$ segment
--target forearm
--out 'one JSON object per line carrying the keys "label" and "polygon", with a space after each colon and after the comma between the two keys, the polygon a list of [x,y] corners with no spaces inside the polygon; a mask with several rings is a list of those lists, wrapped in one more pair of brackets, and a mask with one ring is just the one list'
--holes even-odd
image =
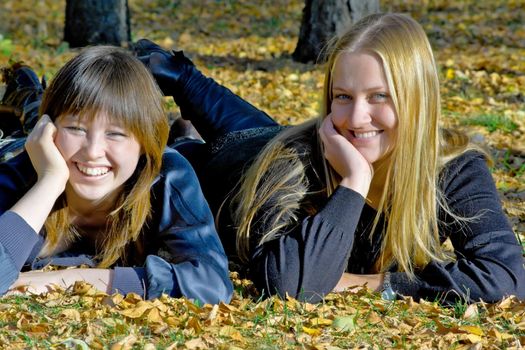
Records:
{"label": "forearm", "polygon": [[33,187],[10,209],[24,219],[33,230],[38,233],[43,226],[54,204],[64,189],[62,186],[57,186],[56,181],[45,177],[44,179],[37,181]]}
{"label": "forearm", "polygon": [[365,199],[356,192],[345,188],[339,187],[330,198],[324,208],[314,216],[305,218],[297,228],[266,243],[261,247],[256,248],[253,260],[254,266],[252,276],[259,288],[265,289],[266,293],[284,296],[286,293],[297,298],[313,302],[319,300],[326,294],[331,292],[341,277],[347,266],[349,256],[353,246],[355,229],[359,220]]}
{"label": "forearm", "polygon": [[380,291],[382,287],[384,276],[384,274],[375,274],[361,275],[357,274],[343,273],[339,281],[333,290],[335,292],[341,292],[347,290],[353,290],[357,288],[367,287],[369,289],[373,291]]}
{"label": "forearm", "polygon": [[75,269],[70,269],[54,271],[33,271],[21,273],[18,278],[11,287],[12,291],[26,286],[28,292],[39,294],[49,291],[54,286],[58,286],[63,288],[67,288],[73,285],[77,281],[83,281],[92,285],[96,289],[110,294],[113,275],[113,270],[105,269],[87,269],[77,268]]}

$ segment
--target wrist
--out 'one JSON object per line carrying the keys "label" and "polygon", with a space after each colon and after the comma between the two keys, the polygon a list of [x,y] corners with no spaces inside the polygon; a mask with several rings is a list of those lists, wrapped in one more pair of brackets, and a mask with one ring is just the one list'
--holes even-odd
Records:
{"label": "wrist", "polygon": [[383,276],[383,281],[381,289],[381,295],[382,299],[387,300],[394,300],[398,297],[396,293],[393,289],[391,283],[391,276],[390,272],[385,272]]}
{"label": "wrist", "polygon": [[364,177],[360,179],[356,179],[351,177],[345,177],[340,181],[339,185],[346,187],[353,190],[357,192],[363,196],[363,198],[366,198],[368,194],[370,185],[370,181],[367,181]]}
{"label": "wrist", "polygon": [[50,194],[56,194],[56,198],[64,191],[68,180],[68,177],[61,172],[53,173],[47,172],[38,176],[37,184],[46,188],[46,190],[50,192]]}

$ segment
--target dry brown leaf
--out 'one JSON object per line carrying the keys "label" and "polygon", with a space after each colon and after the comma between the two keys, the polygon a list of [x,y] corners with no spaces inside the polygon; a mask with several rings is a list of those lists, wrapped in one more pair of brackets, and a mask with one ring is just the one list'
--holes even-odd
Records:
{"label": "dry brown leaf", "polygon": [[138,340],[136,336],[134,334],[130,334],[121,340],[111,346],[111,350],[131,350],[133,346],[137,341]]}
{"label": "dry brown leaf", "polygon": [[199,338],[195,338],[185,342],[184,347],[189,350],[194,350],[207,349],[209,348],[203,340]]}

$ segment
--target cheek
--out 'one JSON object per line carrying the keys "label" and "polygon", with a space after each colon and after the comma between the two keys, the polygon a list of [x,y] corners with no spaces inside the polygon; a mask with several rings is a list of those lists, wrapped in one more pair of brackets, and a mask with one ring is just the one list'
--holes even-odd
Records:
{"label": "cheek", "polygon": [[63,132],[59,130],[55,138],[54,142],[56,146],[62,155],[66,160],[70,158],[74,153],[74,150],[75,146],[71,139]]}
{"label": "cheek", "polygon": [[129,171],[127,172],[132,172],[136,169],[141,153],[141,146],[136,142],[130,142],[120,146],[118,151],[112,152],[122,161],[121,165]]}
{"label": "cheek", "polygon": [[342,126],[347,118],[347,115],[346,106],[334,103],[332,103],[331,108],[332,121],[335,126]]}
{"label": "cheek", "polygon": [[381,123],[384,127],[393,131],[393,130],[397,129],[398,119],[395,111],[392,107],[388,105],[384,105],[378,112],[378,115],[382,116],[381,117]]}

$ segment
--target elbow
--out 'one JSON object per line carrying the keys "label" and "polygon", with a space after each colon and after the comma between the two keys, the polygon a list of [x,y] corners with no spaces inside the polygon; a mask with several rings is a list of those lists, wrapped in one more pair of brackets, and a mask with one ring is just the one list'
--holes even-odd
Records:
{"label": "elbow", "polygon": [[303,302],[316,303],[320,302],[333,288],[326,289],[322,287],[328,285],[318,281],[317,283],[310,278],[310,276],[291,270],[278,270],[269,265],[264,268],[257,267],[256,269],[252,270],[250,278],[254,283],[256,287],[261,293],[263,297],[277,296],[283,299],[291,297]]}
{"label": "elbow", "polygon": [[477,295],[472,295],[470,299],[474,302],[481,301],[488,303],[496,303],[510,296],[514,296],[520,300],[525,300],[525,277],[518,279],[509,277],[506,281],[500,281],[492,283],[478,292]]}
{"label": "elbow", "polygon": [[200,276],[199,281],[194,280],[194,284],[190,281],[186,281],[178,284],[181,289],[180,294],[195,301],[200,305],[205,304],[209,304],[230,303],[233,293],[233,285],[229,277],[228,271],[220,269],[217,267],[210,267],[207,273],[207,276]]}

